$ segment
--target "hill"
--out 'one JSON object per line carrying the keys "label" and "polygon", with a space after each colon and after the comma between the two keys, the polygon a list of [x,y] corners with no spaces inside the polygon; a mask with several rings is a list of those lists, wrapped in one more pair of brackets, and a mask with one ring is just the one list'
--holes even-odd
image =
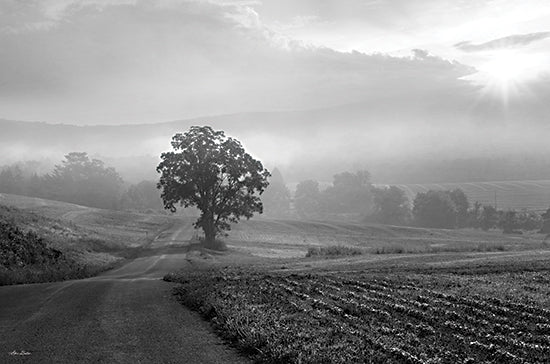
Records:
{"label": "hill", "polygon": [[[112,266],[126,257],[131,256],[143,248],[148,246],[160,232],[175,224],[177,219],[164,215],[128,213],[97,209],[66,203],[14,195],[0,194],[0,221],[4,222],[6,233],[3,237],[7,254],[11,254],[8,250],[28,249],[27,253],[17,254],[31,257],[46,254],[44,259],[33,258],[27,262],[18,258],[20,263],[15,266],[0,266],[0,284],[45,281],[72,278],[80,278],[93,275]],[[61,260],[51,260],[49,255],[61,253]],[[7,249],[16,241],[21,243],[13,249]]]}
{"label": "hill", "polygon": [[[499,112],[490,109],[483,112],[483,119],[458,117],[454,109],[435,104],[425,109],[414,104],[394,106],[388,103],[375,102],[344,105],[313,110],[257,112],[210,116],[174,121],[132,125],[94,125],[82,126],[6,120],[0,119],[2,130],[0,137],[0,165],[25,160],[40,160],[52,166],[60,161],[64,154],[74,151],[85,151],[113,166],[130,182],[158,178],[155,169],[160,153],[170,148],[170,137],[177,132],[183,132],[193,125],[211,125],[242,141],[246,148],[269,168],[278,167],[289,183],[307,179],[330,180],[333,174],[347,170],[368,169],[378,183],[413,183],[533,179],[550,179],[548,146],[538,138],[548,132],[549,125],[532,120],[532,127],[501,123]],[[427,110],[434,111],[426,116]]]}
{"label": "hill", "polygon": [[404,191],[411,202],[413,201],[417,193],[432,190],[451,190],[459,188],[463,190],[471,203],[477,201],[485,205],[497,206],[499,209],[506,210],[510,209],[519,210],[525,209],[531,211],[535,211],[540,213],[546,211],[550,206],[550,180],[523,180],[519,181],[509,181],[446,183],[404,184],[395,185]]}

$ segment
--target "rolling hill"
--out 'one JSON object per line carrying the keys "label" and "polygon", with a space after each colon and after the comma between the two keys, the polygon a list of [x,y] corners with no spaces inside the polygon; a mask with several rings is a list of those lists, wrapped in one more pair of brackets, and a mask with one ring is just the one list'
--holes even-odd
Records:
{"label": "rolling hill", "polygon": [[477,201],[485,205],[497,206],[498,209],[508,210],[509,209],[520,210],[524,209],[540,213],[546,211],[550,206],[550,180],[523,180],[521,181],[505,181],[483,182],[455,183],[437,183],[415,184],[397,184],[396,186],[405,191],[410,201],[413,201],[417,193],[432,190],[451,190],[459,188],[463,190],[471,203]]}

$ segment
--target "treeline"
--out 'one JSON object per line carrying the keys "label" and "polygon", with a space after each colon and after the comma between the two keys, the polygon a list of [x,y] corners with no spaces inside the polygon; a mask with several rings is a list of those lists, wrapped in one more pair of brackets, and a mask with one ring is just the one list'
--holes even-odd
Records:
{"label": "treeline", "polygon": [[[266,215],[274,217],[285,217],[305,219],[348,220],[360,220],[385,224],[454,229],[456,228],[499,229],[506,233],[518,233],[524,230],[543,230],[544,221],[550,220],[550,211],[541,215],[531,211],[498,210],[491,205],[483,205],[478,202],[471,203],[462,189],[443,191],[429,191],[417,194],[411,203],[404,191],[395,186],[375,187],[370,181],[370,175],[367,171],[347,172],[336,174],[331,185],[321,188],[320,183],[314,180],[306,180],[299,183],[296,187],[293,200],[279,171],[275,169],[271,182],[262,198]],[[550,230],[550,226],[546,226],[544,230]]]}
{"label": "treeline", "polygon": [[482,204],[476,201],[472,206],[461,188],[449,191],[429,191],[417,194],[413,202],[411,223],[417,226],[439,228],[476,228],[486,230],[499,228],[505,233],[519,233],[523,231],[542,230],[546,214],[540,215],[533,211],[497,210],[494,206]]}
{"label": "treeline", "polygon": [[358,215],[366,215],[372,207],[372,186],[369,173],[365,171],[353,173],[346,172],[335,175],[333,184],[322,190],[318,182],[311,180],[300,182],[297,187],[293,199],[289,190],[286,185],[280,172],[274,168],[268,187],[261,197],[264,207],[264,214],[270,217],[289,218],[316,219],[347,218]]}
{"label": "treeline", "polygon": [[99,208],[118,210],[124,209],[139,210],[162,210],[162,203],[154,181],[143,181],[137,184],[129,184],[125,182],[114,168],[106,166],[104,162],[98,159],[90,158],[86,152],[73,152],[66,155],[64,160],[53,168],[50,173],[40,174],[36,171],[38,164],[30,162],[5,166],[0,171],[0,193],[15,194],[61,201]]}

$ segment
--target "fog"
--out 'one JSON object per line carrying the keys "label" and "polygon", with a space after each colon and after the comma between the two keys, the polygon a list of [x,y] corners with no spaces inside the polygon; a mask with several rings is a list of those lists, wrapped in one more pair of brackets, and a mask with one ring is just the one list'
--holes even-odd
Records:
{"label": "fog", "polygon": [[270,168],[278,167],[290,183],[310,178],[326,180],[340,171],[368,169],[379,183],[550,178],[540,167],[547,165],[550,105],[548,16],[550,5],[536,0],[523,2],[500,1],[498,19],[490,15],[495,11],[490,1],[481,1],[471,6],[429,0],[395,3],[347,1],[345,7],[334,0],[325,3],[256,1],[67,1],[3,1],[0,10],[0,165],[37,159],[46,171],[71,151],[84,151],[113,165],[126,180],[156,179],[155,167],[161,152],[168,149],[171,136],[194,125],[210,125],[240,140],[250,152]]}

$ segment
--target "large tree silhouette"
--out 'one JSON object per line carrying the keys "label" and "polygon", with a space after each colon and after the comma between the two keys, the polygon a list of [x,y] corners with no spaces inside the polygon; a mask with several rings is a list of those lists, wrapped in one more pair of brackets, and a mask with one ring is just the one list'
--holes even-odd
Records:
{"label": "large tree silhouette", "polygon": [[195,206],[201,211],[201,216],[195,223],[195,227],[203,229],[206,243],[213,242],[218,234],[230,228],[229,222],[237,222],[242,217],[251,218],[255,212],[261,213],[263,209],[259,196],[267,186],[269,174],[260,161],[256,160],[246,152],[238,140],[225,136],[224,131],[216,131],[208,126],[193,126],[184,134],[179,133],[173,136],[171,143],[174,151],[163,153],[156,172],[162,173],[158,185],[165,208],[175,212],[177,203],[184,207]]}

